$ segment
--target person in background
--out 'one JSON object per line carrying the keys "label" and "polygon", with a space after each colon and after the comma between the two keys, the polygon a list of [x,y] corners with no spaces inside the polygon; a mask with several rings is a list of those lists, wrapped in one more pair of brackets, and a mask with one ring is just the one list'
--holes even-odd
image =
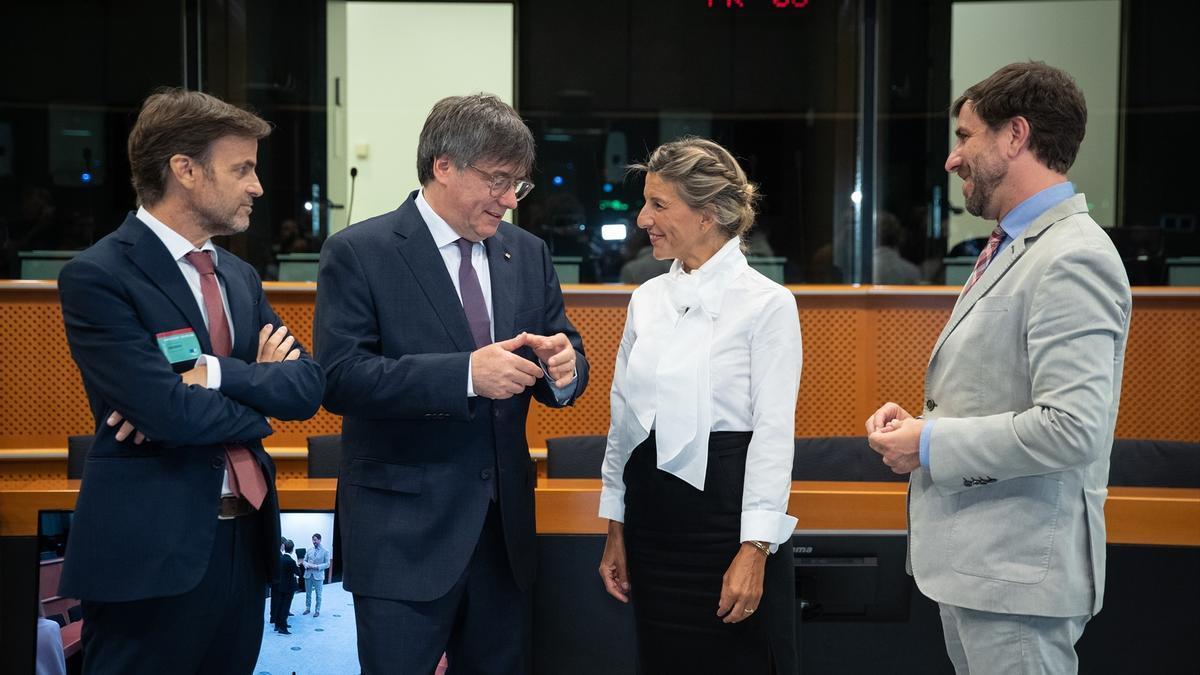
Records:
{"label": "person in background", "polygon": [[668,272],[671,266],[671,260],[655,260],[653,249],[644,230],[638,228],[630,234],[627,246],[635,249],[631,256],[622,266],[620,270],[620,283],[625,284],[639,285],[655,277]]}
{"label": "person in background", "polygon": [[272,584],[271,593],[272,597],[270,619],[276,632],[286,635],[290,634],[287,618],[289,616],[291,603],[298,587],[298,576],[301,572],[293,555],[294,545],[291,541],[284,538],[280,548],[279,567],[279,572],[276,579]]}
{"label": "person in background", "polygon": [[[296,578],[296,589],[299,590],[303,585],[303,577],[304,571],[297,554],[294,540],[286,539],[286,545],[291,547],[289,554],[293,562],[293,573]],[[286,616],[295,616],[290,610],[290,602]]]}
{"label": "person in background", "polygon": [[[307,615],[312,612],[314,618],[319,617],[325,576],[325,571],[330,565],[329,551],[321,545],[322,535],[318,533],[314,533],[311,540],[312,548],[307,551],[304,559],[301,563],[305,587],[306,608],[303,614]],[[316,597],[315,610],[312,600],[314,592]]]}
{"label": "person in background", "polygon": [[66,675],[66,666],[62,633],[62,629],[58,623],[45,617],[44,606],[39,601],[38,610],[35,662],[35,675]]}
{"label": "person in background", "polygon": [[668,273],[643,283],[631,296],[611,388],[611,421],[604,463],[599,515],[609,521],[607,542],[598,570],[608,593],[620,601],[633,603],[640,668],[644,673],[735,673],[747,675],[796,672],[794,574],[790,541],[797,519],[787,514],[794,449],[794,419],[801,369],[801,331],[795,299],[789,291],[749,266],[741,248],[744,235],[754,222],[757,191],[728,150],[706,139],[687,138],[657,147],[647,162],[631,168],[645,174],[645,203],[636,223],[648,233],[656,260],[675,259]]}
{"label": "person in background", "polygon": [[920,268],[902,256],[901,251],[904,238],[903,226],[895,215],[886,211],[878,211],[879,245],[875,248],[874,255],[873,281],[877,284],[892,284],[911,285],[920,283],[922,279]]}

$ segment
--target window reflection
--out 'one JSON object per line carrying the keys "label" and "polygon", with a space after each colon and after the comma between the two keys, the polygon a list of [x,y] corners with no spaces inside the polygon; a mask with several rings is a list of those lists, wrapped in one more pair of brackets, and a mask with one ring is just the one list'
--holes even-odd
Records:
{"label": "window reflection", "polygon": [[[642,185],[624,178],[624,166],[663,142],[688,133],[711,137],[731,149],[763,189],[764,201],[750,244],[756,267],[788,283],[853,283],[862,269],[878,283],[959,283],[986,232],[959,214],[960,188],[941,168],[950,144],[948,104],[970,83],[951,81],[962,59],[954,55],[956,20],[982,10],[977,2],[829,0],[786,15],[747,0],[745,12],[687,2],[564,3],[553,0],[523,0],[516,15],[516,103],[538,140],[537,186],[516,212],[517,223],[547,239],[565,282],[635,282],[666,266],[648,259],[636,223]],[[323,0],[183,3],[135,2],[54,3],[17,0],[4,3],[0,57],[16,67],[0,70],[0,278],[54,278],[65,259],[112,231],[134,204],[124,145],[138,103],[157,86],[186,84],[250,106],[277,126],[259,153],[264,189],[249,232],[222,243],[256,266],[266,279],[310,278],[323,238],[345,222],[345,176],[329,154],[326,125],[355,101],[327,70],[327,5]],[[1200,7],[1192,3],[1120,3],[1115,0],[1011,3],[1013,21],[1030,23],[1055,10],[1077,19],[1104,15],[1105,62],[1089,65],[1110,93],[1090,95],[1089,143],[1107,139],[1100,161],[1109,167],[1098,187],[1081,182],[1102,224],[1111,230],[1134,284],[1200,284],[1200,198],[1190,157],[1200,155],[1200,139],[1184,131],[1200,124],[1200,91],[1190,53],[1190,27],[1200,23]],[[874,175],[862,175],[863,229],[853,227],[860,88],[872,88],[876,103]],[[1064,65],[1085,47],[1072,41],[1046,41],[1030,28],[1031,55]],[[860,52],[873,39],[877,66],[873,82],[860,82]],[[604,238],[604,225],[625,225],[625,238]],[[996,50],[970,49],[972,59],[1001,58]],[[876,30],[866,30],[867,7],[874,11]],[[49,52],[56,58],[30,59],[28,55]]]}

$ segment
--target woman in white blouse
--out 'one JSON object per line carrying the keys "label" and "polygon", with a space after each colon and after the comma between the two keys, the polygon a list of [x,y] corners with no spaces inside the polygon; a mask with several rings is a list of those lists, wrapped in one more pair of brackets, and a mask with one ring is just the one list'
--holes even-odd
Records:
{"label": "woman in white blouse", "polygon": [[608,539],[599,569],[607,591],[621,602],[633,601],[642,673],[795,673],[794,586],[790,541],[797,520],[787,514],[794,446],[794,417],[801,367],[801,333],[795,301],[791,293],[748,266],[740,241],[753,224],[757,191],[730,153],[711,140],[687,138],[658,147],[646,162],[630,168],[646,174],[643,206],[636,224],[648,232],[656,259],[675,259],[670,271],[645,283],[633,293],[616,362],[611,393],[611,421],[604,464],[600,516],[609,520]]}

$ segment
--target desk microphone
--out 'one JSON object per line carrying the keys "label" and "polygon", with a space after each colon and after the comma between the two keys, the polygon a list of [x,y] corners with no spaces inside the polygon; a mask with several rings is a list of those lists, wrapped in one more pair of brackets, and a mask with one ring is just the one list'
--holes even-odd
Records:
{"label": "desk microphone", "polygon": [[346,225],[347,227],[351,225],[351,216],[354,197],[354,190],[356,177],[358,173],[357,167],[351,167],[349,175],[351,180],[350,193],[347,209],[347,220]]}

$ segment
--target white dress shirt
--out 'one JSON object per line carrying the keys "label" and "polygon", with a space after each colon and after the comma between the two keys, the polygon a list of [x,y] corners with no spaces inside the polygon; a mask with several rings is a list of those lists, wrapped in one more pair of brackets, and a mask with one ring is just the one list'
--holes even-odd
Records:
{"label": "white dress shirt", "polygon": [[[162,222],[143,207],[139,207],[136,217],[148,227],[162,242],[178,266],[196,301],[207,328],[209,321],[200,283],[200,273],[186,258],[187,254],[198,250],[210,252],[215,267],[218,253],[213,243],[209,239],[198,249],[186,238]],[[197,365],[205,365],[207,376],[206,388],[219,390],[221,385],[221,372],[219,360],[210,355],[204,354],[197,361]],[[234,331],[224,281],[216,274],[229,331],[231,346],[234,340]],[[222,481],[222,495],[232,495],[228,480],[227,468]]]}
{"label": "white dress shirt", "polygon": [[63,647],[61,629],[58,622],[40,616],[37,620],[37,630],[35,664],[35,675],[66,675],[67,672]]}
{"label": "white dress shirt", "polygon": [[[417,208],[428,227],[438,250],[442,257],[461,303],[462,295],[458,273],[461,265],[462,257],[456,242],[461,238],[445,220],[435,212],[420,190],[415,200]],[[487,309],[492,340],[495,341],[490,272],[486,249],[482,242],[473,242],[471,252],[471,263],[476,273]]]}
{"label": "white dress shirt", "polygon": [[693,273],[685,273],[677,260],[669,273],[648,281],[633,292],[616,362],[611,393],[611,421],[604,464],[599,516],[624,522],[624,467],[634,448],[656,430],[657,466],[702,490],[707,469],[709,431],[753,431],[747,455],[742,505],[740,541],[764,541],[777,545],[789,540],[798,521],[787,514],[794,449],[794,418],[802,361],[801,333],[795,299],[790,292],[749,267],[736,237]]}
{"label": "white dress shirt", "polygon": [[[430,231],[431,235],[448,271],[456,293],[461,303],[462,299],[462,291],[460,287],[459,272],[462,262],[462,256],[456,242],[461,238],[445,220],[435,212],[424,196],[422,188],[414,200],[418,210]],[[495,342],[495,334],[491,287],[490,270],[486,249],[482,242],[473,242],[471,250],[471,263],[476,273],[487,309],[491,339]],[[541,364],[544,374],[557,398],[560,402],[569,399],[577,385],[577,372],[572,381],[562,388],[557,387],[546,371],[544,364]],[[473,385],[471,362],[468,360],[467,393],[470,398],[476,396]]]}
{"label": "white dress shirt", "polygon": [[[218,251],[209,239],[198,249],[186,238],[160,221],[143,207],[140,207],[136,215],[162,242],[177,264],[195,299],[207,327],[209,321],[200,283],[200,274],[186,258],[187,254],[198,250],[210,252],[215,267],[217,261]],[[221,374],[219,360],[208,355],[202,355],[197,364],[207,366],[207,388],[220,390]],[[232,345],[234,340],[234,331],[224,281],[216,274]]]}

